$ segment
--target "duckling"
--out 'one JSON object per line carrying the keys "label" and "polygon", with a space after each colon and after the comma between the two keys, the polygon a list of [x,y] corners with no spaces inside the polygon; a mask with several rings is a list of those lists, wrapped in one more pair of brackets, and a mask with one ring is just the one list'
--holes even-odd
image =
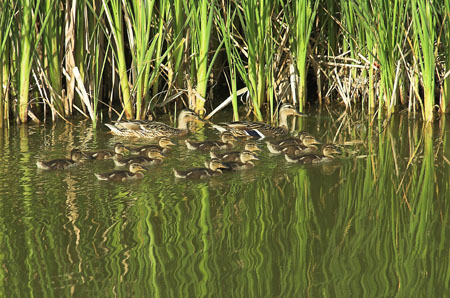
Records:
{"label": "duckling", "polygon": [[320,154],[309,154],[297,156],[286,154],[285,159],[289,162],[295,163],[310,164],[316,164],[330,162],[334,160],[336,155],[342,154],[342,149],[336,145],[332,144],[325,144],[322,148]]}
{"label": "duckling", "polygon": [[123,154],[121,153],[126,152],[129,150],[122,144],[124,143],[116,143],[114,146],[114,151],[104,150],[102,150],[94,152],[88,152],[82,151],[83,154],[89,158],[92,159],[100,160],[105,159],[112,159],[115,154]]}
{"label": "duckling", "polygon": [[259,160],[255,153],[254,152],[246,151],[242,151],[240,155],[240,161],[222,162],[227,168],[227,170],[236,171],[244,170],[253,168],[256,165],[251,161],[254,160]]}
{"label": "duckling", "polygon": [[202,121],[194,111],[187,109],[183,109],[178,116],[178,127],[176,128],[170,126],[164,123],[150,121],[137,121],[139,120],[118,122],[114,124],[104,124],[110,129],[113,134],[127,137],[150,138],[150,139],[159,138],[164,136],[169,137],[185,136],[188,132],[188,123],[195,121]]}
{"label": "duckling", "polygon": [[192,168],[184,171],[173,169],[174,175],[177,178],[204,179],[205,178],[221,175],[222,173],[222,169],[226,168],[220,160],[216,159],[211,159],[205,168]]}
{"label": "duckling", "polygon": [[221,141],[212,141],[194,142],[190,140],[186,139],[185,142],[189,150],[209,151],[213,150],[230,149],[234,147],[234,143],[232,142],[236,141],[236,139],[233,135],[227,132],[223,132],[221,135]]}
{"label": "duckling", "polygon": [[268,150],[272,153],[275,154],[287,153],[293,149],[288,149],[288,152],[283,152],[283,148],[290,146],[298,146],[307,147],[312,150],[302,150],[306,153],[314,153],[318,148],[314,145],[321,144],[315,137],[308,132],[303,131],[296,137],[292,137],[278,141],[266,142]]}
{"label": "duckling", "polygon": [[[210,157],[213,158],[217,158],[224,162],[230,162],[241,161],[241,151],[235,151],[222,153],[218,153],[213,151],[210,152]],[[247,142],[244,147],[244,151],[248,151],[253,152],[261,150],[255,142]]]}
{"label": "duckling", "polygon": [[129,152],[133,154],[137,154],[145,156],[147,155],[147,151],[152,150],[154,149],[159,151],[161,153],[166,153],[170,151],[170,147],[174,145],[176,145],[167,137],[161,137],[158,142],[158,146],[157,144],[152,144],[146,145],[136,148],[128,148]]}
{"label": "duckling", "polygon": [[70,159],[56,159],[48,161],[38,161],[36,162],[37,168],[45,170],[54,170],[67,169],[77,165],[84,159],[84,157],[82,153],[79,149],[73,149],[70,153]]}
{"label": "duckling", "polygon": [[289,134],[287,122],[287,117],[292,115],[295,116],[306,116],[305,114],[298,112],[294,106],[290,104],[286,103],[280,107],[279,114],[279,126],[275,127],[268,124],[262,122],[240,121],[231,122],[227,123],[223,123],[218,125],[213,124],[212,127],[222,132],[227,131],[231,132],[234,136],[239,137],[254,137],[258,138],[273,137],[283,136]]}
{"label": "duckling", "polygon": [[148,150],[147,152],[147,156],[134,156],[126,158],[123,158],[123,155],[119,154],[116,154],[113,158],[113,160],[116,166],[126,166],[132,164],[130,163],[135,163],[149,165],[153,165],[160,164],[162,163],[165,156],[161,154],[158,150],[152,149],[154,150]]}
{"label": "duckling", "polygon": [[95,174],[98,180],[111,181],[120,181],[122,182],[128,180],[140,179],[144,176],[142,172],[148,170],[140,164],[136,163],[130,163],[128,166],[128,171],[126,170],[122,170],[116,171],[100,174]]}

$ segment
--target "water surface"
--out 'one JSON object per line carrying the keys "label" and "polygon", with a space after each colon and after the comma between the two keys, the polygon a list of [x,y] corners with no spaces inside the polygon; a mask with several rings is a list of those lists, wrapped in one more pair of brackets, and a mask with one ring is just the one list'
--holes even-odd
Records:
{"label": "water surface", "polygon": [[[304,166],[288,164],[283,157],[269,154],[263,141],[259,141],[263,151],[254,169],[202,181],[185,181],[173,178],[172,168],[184,169],[202,165],[208,154],[185,150],[184,139],[176,140],[178,144],[162,165],[152,167],[143,180],[120,183],[99,182],[93,174],[114,170],[113,161],[94,161],[66,171],[38,171],[36,161],[64,157],[73,147],[89,150],[112,148],[117,141],[138,145],[146,142],[113,137],[103,125],[94,130],[89,121],[76,121],[72,124],[14,126],[0,132],[0,293],[6,297],[46,296],[109,297],[363,297],[442,297],[448,295],[450,282],[449,216],[450,212],[450,171],[449,120],[442,119],[430,127],[403,117],[368,125],[372,119],[360,119],[323,112],[295,123],[295,128],[309,131],[323,141],[344,144],[345,155],[336,163],[322,166]],[[218,137],[210,128],[204,127],[191,136],[199,140]]]}

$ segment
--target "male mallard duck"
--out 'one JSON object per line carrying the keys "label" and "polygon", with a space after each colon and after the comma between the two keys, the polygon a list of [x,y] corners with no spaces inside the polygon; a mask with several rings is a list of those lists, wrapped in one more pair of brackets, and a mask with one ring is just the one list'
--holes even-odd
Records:
{"label": "male mallard duck", "polygon": [[67,169],[74,166],[78,165],[84,158],[83,154],[82,153],[79,149],[73,149],[70,153],[70,159],[56,159],[48,161],[38,161],[36,162],[37,168],[45,170],[52,170]]}
{"label": "male mallard duck", "polygon": [[182,171],[174,169],[173,168],[174,176],[177,178],[203,179],[209,177],[217,176],[221,174],[222,174],[221,168],[222,169],[226,168],[220,160],[216,159],[213,159],[208,162],[207,167],[203,168],[193,168],[186,170]]}
{"label": "male mallard duck", "polygon": [[306,149],[310,148],[303,153],[311,153],[317,150],[316,144],[322,144],[312,135],[308,132],[302,131],[295,137],[289,137],[289,138],[276,141],[266,141],[267,147],[271,153],[276,154],[287,153],[290,151],[284,152],[283,151],[284,148],[290,146],[297,146],[308,147]]}
{"label": "male mallard duck", "polygon": [[223,132],[221,135],[221,141],[212,141],[194,142],[190,140],[186,139],[185,142],[189,150],[209,151],[213,150],[217,150],[230,149],[234,147],[234,143],[233,142],[237,140],[235,138],[232,134],[228,132]]}
{"label": "male mallard duck", "polygon": [[136,148],[128,148],[131,154],[137,154],[145,156],[147,155],[147,151],[156,150],[160,152],[161,153],[166,153],[170,150],[170,146],[176,145],[168,138],[166,137],[161,137],[158,142],[158,144],[152,144],[146,145]]}
{"label": "male mallard duck", "polygon": [[[213,151],[210,152],[210,157],[213,158],[217,158],[225,162],[237,161],[241,161],[241,151],[236,151],[221,153],[217,153]],[[253,152],[261,150],[255,142],[248,142],[245,144],[244,151],[246,151]]]}
{"label": "male mallard duck", "polygon": [[255,166],[252,160],[258,160],[258,158],[254,152],[246,151],[241,151],[239,161],[221,162],[228,168],[225,170],[230,170],[234,171],[250,169],[254,167]]}
{"label": "male mallard duck", "polygon": [[186,135],[188,132],[188,123],[194,121],[201,121],[197,114],[193,111],[188,109],[183,109],[180,113],[178,117],[178,127],[174,128],[164,123],[158,122],[138,120],[131,121],[117,122],[114,125],[110,124],[104,124],[110,128],[112,133],[121,136],[131,137],[148,138],[157,138],[165,136],[167,137],[182,136]]}
{"label": "male mallard duck", "polygon": [[286,154],[285,159],[289,162],[295,163],[310,164],[315,164],[329,162],[333,161],[335,159],[335,155],[339,155],[342,154],[342,149],[336,145],[332,144],[325,144],[322,148],[320,154],[309,154],[297,156]]}
{"label": "male mallard duck", "polygon": [[147,156],[132,156],[127,158],[123,158],[123,155],[119,154],[116,154],[113,158],[113,160],[116,166],[120,167],[121,166],[127,166],[133,163],[136,163],[144,165],[152,165],[161,164],[165,156],[160,153],[157,149],[151,149],[146,151],[147,152]]}
{"label": "male mallard duck", "polygon": [[212,125],[213,127],[222,132],[227,131],[231,132],[234,136],[239,137],[255,137],[259,138],[270,137],[274,137],[287,135],[289,132],[287,128],[287,117],[292,115],[297,116],[304,116],[306,115],[297,111],[295,107],[287,103],[282,105],[279,111],[279,126],[275,127],[265,123],[259,122],[241,121],[237,121],[228,123],[224,123],[217,125]]}
{"label": "male mallard duck", "polygon": [[143,178],[144,175],[143,175],[142,171],[146,171],[146,167],[145,169],[141,164],[135,163],[131,163],[128,167],[128,171],[126,170],[121,170],[100,174],[95,174],[98,180],[113,181],[123,181]]}
{"label": "male mallard duck", "polygon": [[83,151],[82,153],[86,156],[91,159],[95,159],[99,160],[104,159],[112,159],[115,154],[122,154],[122,153],[127,151],[128,149],[121,143],[116,143],[114,146],[114,151],[104,150],[102,150],[94,152],[87,152]]}

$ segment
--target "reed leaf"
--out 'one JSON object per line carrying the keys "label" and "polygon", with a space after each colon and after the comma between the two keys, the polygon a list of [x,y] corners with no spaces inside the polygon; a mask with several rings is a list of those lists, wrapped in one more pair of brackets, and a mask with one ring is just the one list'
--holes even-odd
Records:
{"label": "reed leaf", "polygon": [[307,1],[293,1],[287,5],[287,12],[288,24],[293,27],[290,31],[290,50],[295,62],[296,70],[299,76],[297,86],[297,91],[299,107],[300,112],[302,112],[306,104],[307,68],[308,68],[307,57],[308,47],[313,26],[317,14],[319,2],[318,0],[309,0]]}
{"label": "reed leaf", "polygon": [[212,34],[213,17],[215,10],[216,2],[215,0],[211,1],[204,0],[198,1],[191,0],[187,3],[184,3],[185,10],[188,15],[192,15],[190,19],[190,39],[191,51],[193,58],[191,64],[191,78],[195,77],[196,91],[195,99],[190,99],[194,106],[191,106],[197,113],[203,115],[204,113],[204,106],[206,99],[206,93],[209,75],[208,66],[214,62],[212,61],[208,61],[211,34]]}
{"label": "reed leaf", "polygon": [[114,57],[117,63],[117,70],[119,78],[123,103],[123,107],[126,118],[130,119],[134,118],[134,112],[132,100],[130,92],[125,55],[125,47],[124,40],[125,32],[123,22],[123,15],[121,1],[117,0],[102,0],[102,4],[112,33],[115,45],[114,53]]}
{"label": "reed leaf", "polygon": [[436,61],[434,48],[435,40],[435,22],[434,9],[432,1],[422,1],[412,0],[412,20],[414,28],[414,38],[419,45],[418,50],[415,54],[420,66],[422,82],[424,90],[423,103],[424,110],[422,111],[423,119],[428,122],[433,121],[433,113],[435,98],[435,69]]}

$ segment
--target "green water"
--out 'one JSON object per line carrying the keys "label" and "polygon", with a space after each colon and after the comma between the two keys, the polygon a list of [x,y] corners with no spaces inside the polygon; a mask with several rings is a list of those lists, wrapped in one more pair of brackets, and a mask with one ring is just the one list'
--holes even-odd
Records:
{"label": "green water", "polygon": [[[311,167],[288,164],[282,156],[270,155],[262,142],[263,151],[254,169],[202,181],[180,181],[173,178],[172,167],[182,169],[203,164],[207,154],[186,151],[182,138],[163,164],[152,168],[141,181],[118,183],[98,182],[94,174],[114,169],[113,161],[94,161],[66,171],[37,171],[35,161],[63,157],[74,147],[90,150],[110,148],[119,140],[131,145],[138,142],[112,136],[102,124],[94,131],[89,122],[80,121],[68,124],[11,127],[0,136],[0,296],[7,297],[274,297],[442,297],[450,295],[450,201],[450,125],[447,118],[427,128],[404,117],[368,126],[370,120],[359,120],[322,113],[305,119],[295,125],[309,131],[323,141],[340,143],[359,140],[363,143],[344,146],[345,156],[335,164]],[[198,140],[217,136],[208,127],[194,135]]]}

